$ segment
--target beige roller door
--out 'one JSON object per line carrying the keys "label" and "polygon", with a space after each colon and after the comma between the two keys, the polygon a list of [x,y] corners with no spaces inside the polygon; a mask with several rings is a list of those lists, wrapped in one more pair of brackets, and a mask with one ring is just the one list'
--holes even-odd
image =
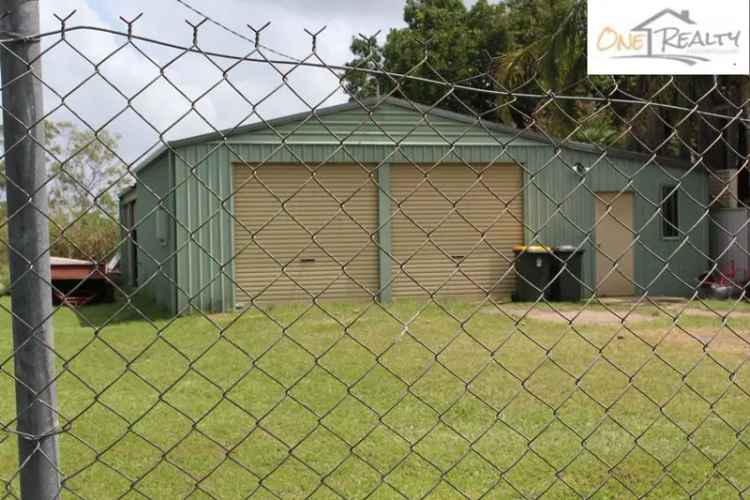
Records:
{"label": "beige roller door", "polygon": [[309,170],[300,165],[265,165],[254,170],[238,163],[233,169],[235,222],[234,227],[236,298],[237,305],[248,304],[252,298],[259,302],[310,301],[312,294],[324,300],[370,299],[378,290],[378,251],[370,236],[377,232],[377,187],[363,167],[346,165],[329,165],[318,168],[313,181]]}
{"label": "beige roller door", "polygon": [[502,297],[510,296],[515,288],[516,280],[515,273],[510,270],[513,257],[512,246],[523,243],[523,229],[522,170],[517,166],[508,164],[486,167],[478,183],[478,172],[483,168],[477,165],[473,169],[464,165],[445,165],[430,169],[427,178],[415,165],[394,165],[392,172],[393,213],[393,255],[398,262],[393,263],[393,295],[397,297],[422,296],[440,289],[439,296],[467,295]]}

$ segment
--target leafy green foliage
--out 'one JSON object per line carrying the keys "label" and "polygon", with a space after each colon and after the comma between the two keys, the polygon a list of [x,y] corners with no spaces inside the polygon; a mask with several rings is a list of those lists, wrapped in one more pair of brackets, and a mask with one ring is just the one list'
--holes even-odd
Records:
{"label": "leafy green foliage", "polygon": [[[506,89],[521,93],[544,94],[552,89],[557,93],[570,92],[586,74],[586,3],[575,0],[508,0],[508,28],[513,44],[509,51],[499,55],[496,69],[496,77]],[[538,99],[515,98],[512,106],[502,106],[501,120],[524,128],[536,120],[540,120],[539,125],[553,135],[566,136],[565,129],[571,124],[565,122],[565,114],[575,116],[576,103],[572,100],[555,102],[555,106],[548,106],[541,115],[538,110],[545,102]]]}
{"label": "leafy green foliage", "polygon": [[[60,121],[47,121],[44,125],[44,135],[49,181],[50,253],[55,256],[102,261],[112,256],[120,236],[116,219],[118,211],[117,195],[123,186],[120,178],[126,167],[116,156],[119,137],[106,131],[95,132],[80,129],[70,122]],[[7,285],[8,243],[5,203],[3,201],[0,256],[0,288]],[[5,199],[6,183],[4,161],[0,166],[2,182],[0,192]]]}
{"label": "leafy green foliage", "polygon": [[708,120],[692,112],[693,108],[711,112],[734,103],[726,112],[731,115],[747,104],[747,80],[734,77],[658,76],[587,77],[586,65],[587,0],[508,0],[507,4],[510,12],[508,25],[516,48],[501,57],[496,77],[510,88],[519,88],[541,94],[591,95],[611,98],[612,102],[588,103],[574,99],[537,102],[519,101],[513,104],[514,112],[506,111],[504,119],[518,122],[519,108],[528,119],[524,125],[531,122],[558,137],[567,137],[572,130],[576,139],[605,145],[622,147],[632,150],[688,159],[702,156],[706,165],[712,168],[729,168],[742,162],[742,151],[747,154],[747,140],[743,148],[739,135],[749,133],[736,123],[728,120]]}
{"label": "leafy green foliage", "polygon": [[57,216],[72,218],[96,206],[112,214],[116,213],[117,205],[117,195],[123,184],[119,179],[125,168],[116,155],[119,137],[106,131],[95,133],[89,130],[81,130],[71,123],[48,121],[45,125],[45,138],[48,154],[50,175],[56,176],[49,189],[51,211]]}
{"label": "leafy green foliage", "polygon": [[[45,121],[44,126],[44,145],[46,152],[48,174],[51,180],[48,185],[51,212],[56,216],[63,215],[70,219],[96,206],[115,215],[117,208],[117,195],[124,185],[120,178],[125,170],[125,166],[116,156],[120,137],[105,130],[95,133],[89,130],[82,130],[69,121]],[[4,200],[7,187],[7,179],[5,175],[5,160],[0,162],[0,192]]]}
{"label": "leafy green foliage", "polygon": [[[737,120],[709,119],[692,112],[698,110],[736,115],[743,106],[750,109],[750,86],[746,78],[685,76],[679,77],[588,77],[586,65],[587,0],[507,0],[493,4],[480,0],[467,9],[461,0],[407,0],[404,9],[405,28],[391,30],[381,47],[375,37],[354,40],[351,49],[355,57],[350,66],[371,71],[350,70],[344,77],[345,88],[354,96],[393,95],[427,105],[473,114],[519,127],[542,130],[551,136],[688,159],[701,157],[705,165],[715,169],[741,166],[750,150],[750,128],[742,126]],[[498,93],[459,90],[426,81],[420,78],[466,85],[478,90],[494,90]],[[598,100],[545,98],[551,94],[603,98]],[[371,70],[380,70],[417,78],[389,78]]]}
{"label": "leafy green foliage", "polygon": [[383,50],[378,44],[375,36],[364,38],[354,38],[352,42],[351,49],[352,53],[358,57],[349,64],[359,69],[347,72],[344,78],[344,87],[349,95],[361,97],[366,97],[380,95],[382,78],[373,77],[369,71],[376,70],[382,66],[383,58]]}
{"label": "leafy green foliage", "polygon": [[586,30],[587,26],[586,3],[575,0],[508,0],[507,4],[509,12],[507,25],[514,45],[511,50],[501,55],[498,67],[498,77],[512,89],[531,79],[537,79],[537,85],[559,90],[573,84],[586,75]]}
{"label": "leafy green foliage", "polygon": [[55,256],[103,261],[111,257],[116,248],[120,235],[116,217],[118,212],[117,195],[123,186],[120,178],[125,167],[116,155],[119,137],[103,130],[97,134],[88,130],[82,130],[69,122],[45,122],[45,135],[49,160],[48,167],[50,174],[56,176],[49,189],[51,222],[50,227],[50,253]]}
{"label": "leafy green foliage", "polygon": [[63,218],[53,219],[50,224],[50,251],[53,256],[91,260],[102,262],[108,260],[117,250],[117,243],[120,238],[120,229],[118,224],[113,220],[98,213],[87,213],[70,223]]}
{"label": "leafy green foliage", "polygon": [[[491,55],[505,51],[508,41],[505,26],[505,7],[501,4],[492,5],[486,0],[480,0],[468,10],[461,0],[407,0],[403,14],[407,28],[390,30],[384,47],[379,46],[375,37],[353,40],[351,49],[356,58],[348,64],[355,68],[385,70],[394,73],[453,82],[470,80],[472,86],[488,89],[494,87],[492,81],[485,75],[492,64]],[[406,97],[416,102],[430,105],[440,102],[440,107],[461,112],[472,110],[481,112],[494,107],[494,96],[475,92],[455,91],[456,98],[451,95],[451,88],[408,79],[389,78],[381,75],[375,76],[352,69],[344,78],[347,91],[358,97],[392,94],[397,97]]]}

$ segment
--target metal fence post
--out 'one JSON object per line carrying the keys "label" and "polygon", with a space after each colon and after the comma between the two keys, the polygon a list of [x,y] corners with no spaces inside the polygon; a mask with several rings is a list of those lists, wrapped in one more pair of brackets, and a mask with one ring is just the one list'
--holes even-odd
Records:
{"label": "metal fence post", "polygon": [[[49,246],[45,157],[41,144],[44,139],[41,75],[40,40],[20,39],[4,45],[0,51],[0,70],[2,74],[2,89],[7,186],[7,205],[10,254],[10,267],[16,388],[17,426],[19,437],[19,472],[22,499],[46,500],[60,497],[60,480],[56,431],[58,426],[52,345],[53,341]],[[4,0],[1,5],[6,17],[2,20],[5,37],[29,37],[39,33],[39,5],[37,0]]]}

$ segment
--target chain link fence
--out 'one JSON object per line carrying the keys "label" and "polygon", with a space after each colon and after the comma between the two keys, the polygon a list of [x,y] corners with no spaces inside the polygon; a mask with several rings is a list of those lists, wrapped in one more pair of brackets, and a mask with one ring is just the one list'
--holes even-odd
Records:
{"label": "chain link fence", "polygon": [[[59,18],[61,29],[41,35],[25,22],[1,42],[5,147],[3,245],[10,263],[9,298],[0,299],[4,333],[0,338],[0,498],[624,498],[744,498],[750,485],[748,333],[748,156],[750,149],[747,78],[591,78],[554,89],[540,72],[521,75],[498,59],[481,75],[461,82],[446,81],[434,68],[428,43],[418,64],[401,74],[380,68],[375,54],[355,67],[331,66],[319,52],[325,32],[308,31],[310,54],[296,60],[261,44],[265,28],[251,28],[246,54],[234,55],[205,50],[201,23],[191,24],[193,44],[186,47],[137,36],[137,17],[122,32],[72,25],[76,17]],[[181,77],[187,69],[204,80]],[[64,63],[71,71],[50,73]]]}

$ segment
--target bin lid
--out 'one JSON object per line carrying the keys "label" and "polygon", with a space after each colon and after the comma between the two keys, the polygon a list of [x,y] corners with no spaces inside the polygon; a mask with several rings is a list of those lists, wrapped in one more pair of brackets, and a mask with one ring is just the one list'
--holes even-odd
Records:
{"label": "bin lid", "polygon": [[517,245],[513,247],[513,251],[518,254],[522,253],[533,254],[544,254],[553,253],[553,248],[541,245],[535,245],[527,246],[521,245]]}
{"label": "bin lid", "polygon": [[562,245],[557,247],[556,246],[555,251],[558,253],[583,253],[584,251],[582,248],[580,249],[573,245]]}

